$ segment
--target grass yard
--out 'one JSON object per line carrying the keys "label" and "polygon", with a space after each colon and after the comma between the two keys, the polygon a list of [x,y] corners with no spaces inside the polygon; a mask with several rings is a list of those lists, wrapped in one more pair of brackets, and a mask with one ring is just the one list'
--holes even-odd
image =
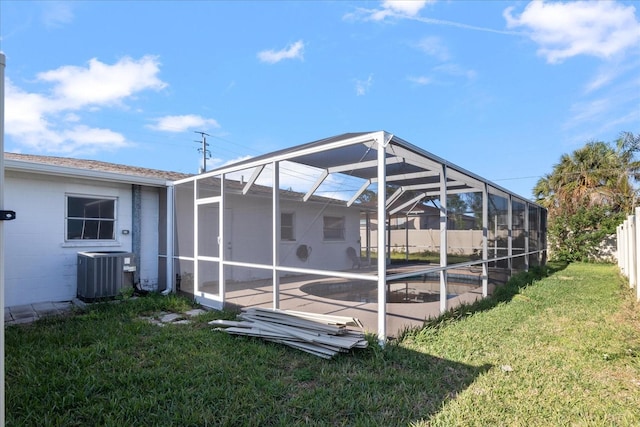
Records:
{"label": "grass yard", "polygon": [[93,305],[91,310],[63,318],[44,319],[34,324],[8,327],[5,332],[6,416],[8,426],[126,426],[287,425],[473,426],[547,426],[551,425],[640,426],[640,309],[613,265],[572,264],[535,282],[535,274],[514,277],[495,297],[446,315],[420,330],[408,330],[401,339],[382,348],[375,346],[327,361],[280,345],[214,332],[207,322],[215,318],[234,318],[232,313],[207,312],[189,325],[157,326],[139,318],[162,310],[182,313],[193,305],[183,298],[153,296],[112,304]]}

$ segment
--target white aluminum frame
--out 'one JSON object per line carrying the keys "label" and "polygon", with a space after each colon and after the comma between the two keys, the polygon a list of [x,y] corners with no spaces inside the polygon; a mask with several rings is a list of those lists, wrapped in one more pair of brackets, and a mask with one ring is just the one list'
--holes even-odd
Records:
{"label": "white aluminum frame", "polygon": [[[447,272],[450,268],[477,265],[482,265],[482,296],[488,295],[489,263],[506,259],[511,267],[512,254],[512,205],[514,198],[524,203],[526,211],[525,224],[528,228],[529,206],[536,206],[539,212],[545,209],[527,201],[498,186],[384,131],[367,133],[348,134],[292,148],[227,166],[173,183],[174,187],[187,182],[195,182],[194,189],[194,294],[198,292],[198,204],[211,202],[219,203],[219,259],[213,260],[219,263],[219,298],[212,298],[217,309],[225,304],[225,266],[247,267],[271,271],[273,286],[273,308],[280,308],[280,277],[282,273],[297,273],[377,282],[378,307],[377,332],[380,345],[386,341],[386,286],[388,281],[437,271],[440,276],[440,311],[447,311]],[[359,196],[373,184],[377,189],[376,218],[378,224],[386,224],[391,214],[411,210],[424,198],[433,194],[440,199],[440,266],[401,274],[387,274],[387,259],[381,248],[388,248],[388,234],[379,226],[377,234],[378,257],[376,274],[293,267],[280,265],[280,162],[302,160],[301,164],[320,169],[320,176],[315,179],[309,190],[301,194],[300,202],[304,203],[312,199],[325,180],[332,174],[348,173],[363,179],[364,183],[344,205],[351,208]],[[242,182],[241,195],[248,194],[266,168],[271,170],[272,257],[271,264],[234,261],[228,260],[224,249],[225,185],[226,177],[234,173],[254,169],[247,183]],[[482,255],[480,260],[449,265],[447,261],[447,194],[474,192],[482,193]],[[489,257],[488,238],[488,199],[490,194],[500,195],[508,201],[508,255],[504,257]],[[211,177],[220,177],[220,196],[207,199],[198,199],[198,181]],[[338,155],[331,157],[333,150],[350,149],[365,151],[360,161],[344,164]],[[546,239],[541,239],[536,250],[530,253],[527,228],[524,253],[517,256],[526,256],[525,267],[529,265],[528,257],[532,254],[543,254],[546,250]],[[387,182],[400,186],[394,194],[386,195]],[[408,191],[418,191],[419,195],[407,201],[401,198]],[[395,175],[388,170],[405,165],[410,169]],[[321,158],[328,164],[308,164]],[[377,153],[374,159],[369,155],[372,150]],[[207,303],[206,298],[200,298],[200,302]],[[167,265],[174,265],[169,259]],[[374,170],[375,176],[368,175]]]}

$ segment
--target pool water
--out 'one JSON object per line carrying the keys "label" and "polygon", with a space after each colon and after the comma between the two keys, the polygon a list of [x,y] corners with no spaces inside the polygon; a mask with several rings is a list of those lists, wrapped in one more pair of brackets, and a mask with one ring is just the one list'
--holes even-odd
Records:
{"label": "pool water", "polygon": [[[300,289],[305,293],[316,296],[335,300],[368,303],[377,303],[377,283],[370,281],[351,281],[344,279],[334,279],[332,280],[314,282],[303,285]],[[391,282],[387,284],[387,293],[386,297],[388,303],[423,303],[440,301],[439,282],[431,281],[417,281],[413,281]],[[459,293],[448,293],[447,300],[456,297]],[[471,289],[476,286],[470,286],[466,284],[462,287]]]}

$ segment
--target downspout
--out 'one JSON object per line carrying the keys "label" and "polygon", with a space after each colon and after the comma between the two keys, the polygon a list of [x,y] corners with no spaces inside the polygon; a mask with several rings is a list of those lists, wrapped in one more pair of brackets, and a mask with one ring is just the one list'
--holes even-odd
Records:
{"label": "downspout", "polygon": [[142,212],[142,190],[140,185],[132,184],[132,227],[131,238],[132,252],[135,257],[136,268],[133,274],[133,282],[134,288],[137,283],[140,287],[141,251],[141,226],[142,220],[141,216]]}
{"label": "downspout", "polygon": [[175,188],[173,183],[167,183],[166,192],[166,251],[166,279],[165,290],[160,293],[163,295],[167,295],[173,292],[174,268],[174,229],[175,214],[174,209],[174,192]]}

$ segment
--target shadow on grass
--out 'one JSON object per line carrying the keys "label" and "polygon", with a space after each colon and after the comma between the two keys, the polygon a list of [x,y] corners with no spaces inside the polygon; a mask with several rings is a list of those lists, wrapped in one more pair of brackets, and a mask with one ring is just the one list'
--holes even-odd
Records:
{"label": "shadow on grass", "polygon": [[[409,425],[417,420],[426,420],[438,413],[446,402],[454,399],[474,382],[476,378],[489,370],[491,365],[474,366],[437,357],[392,344],[383,349],[373,343],[368,349],[348,355],[341,355],[332,360],[322,360],[287,349],[282,350],[289,355],[279,364],[269,366],[266,370],[283,381],[274,385],[288,391],[276,402],[273,396],[257,393],[254,398],[258,408],[275,408],[267,417],[270,425],[369,425],[376,426]],[[246,418],[229,420],[233,424],[249,425],[260,420]],[[247,340],[243,339],[243,346]]]}
{"label": "shadow on grass", "polygon": [[[276,344],[246,337],[236,337],[212,331],[207,322],[215,318],[233,316],[231,312],[209,312],[188,326],[157,327],[140,320],[140,316],[160,311],[183,311],[192,307],[185,298],[152,296],[120,304],[101,304],[75,317],[53,320],[24,328],[6,329],[7,425],[300,425],[405,425],[432,418],[448,402],[470,387],[477,378],[494,367],[488,364],[476,366],[430,355],[397,343],[380,348],[372,336],[369,348],[325,360]],[[488,310],[503,302],[507,302],[533,282],[563,269],[566,265],[550,264],[514,276],[490,297],[452,310],[426,323],[425,327],[437,328],[473,313]]]}
{"label": "shadow on grass", "polygon": [[[360,361],[350,363],[337,358],[336,364],[349,366],[352,372],[334,385],[334,392],[340,391],[338,397],[330,406],[343,411],[344,416],[348,416],[347,406],[355,409],[352,416],[342,419],[345,425],[409,425],[417,420],[426,420],[438,413],[446,402],[453,400],[466,389],[480,376],[493,367],[489,364],[476,366],[445,359],[410,349],[401,345],[391,344],[381,350],[375,343],[368,348],[369,355],[359,357]],[[330,424],[336,424],[340,418],[334,418]],[[346,398],[349,402],[339,402]]]}
{"label": "shadow on grass", "polygon": [[23,327],[6,329],[6,391],[7,425],[224,425],[228,426],[245,425],[407,425],[416,420],[429,419],[492,366],[475,366],[435,357],[395,344],[380,348],[372,336],[370,346],[327,361],[275,343],[213,331],[207,321],[232,316],[227,312],[208,312],[195,318],[191,324],[159,327],[140,318],[161,311],[183,311],[192,308],[191,302],[183,298],[150,296],[117,304],[97,304],[74,316],[52,319]]}
{"label": "shadow on grass", "polygon": [[492,295],[478,300],[472,303],[458,305],[437,317],[426,320],[422,326],[418,327],[408,327],[399,333],[398,340],[401,341],[407,335],[426,328],[439,328],[451,322],[456,321],[476,313],[492,309],[499,304],[508,302],[524,288],[536,281],[553,274],[566,268],[568,264],[561,262],[550,262],[543,266],[533,266],[529,270],[518,273],[514,275],[508,280],[506,284],[498,286]]}

